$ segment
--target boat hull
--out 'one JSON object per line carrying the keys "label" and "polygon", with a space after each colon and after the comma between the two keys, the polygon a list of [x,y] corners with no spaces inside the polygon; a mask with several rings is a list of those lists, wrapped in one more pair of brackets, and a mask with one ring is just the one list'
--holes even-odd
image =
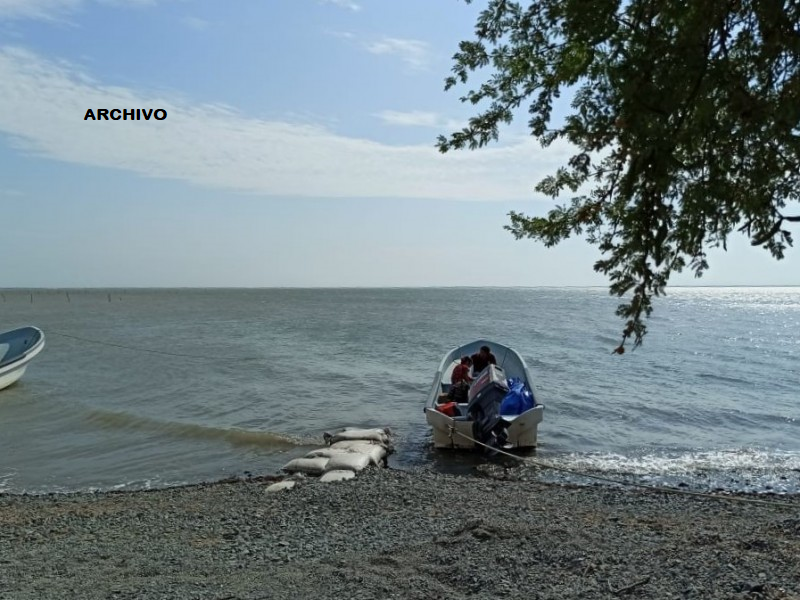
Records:
{"label": "boat hull", "polygon": [[0,390],[7,388],[18,381],[25,373],[30,363],[43,349],[45,345],[45,337],[43,332],[35,327],[25,327],[0,334]]}
{"label": "boat hull", "polygon": [[0,390],[4,389],[10,386],[18,381],[24,374],[27,368],[27,364],[7,372],[0,375]]}
{"label": "boat hull", "polygon": [[[434,448],[473,449],[482,447],[473,440],[480,440],[479,427],[470,417],[465,416],[467,404],[459,404],[457,413],[463,415],[454,417],[437,410],[440,400],[449,388],[450,375],[462,356],[474,354],[481,346],[488,345],[496,355],[498,365],[509,378],[516,378],[526,383],[529,389],[533,393],[532,379],[523,359],[516,351],[503,345],[484,340],[478,340],[453,349],[444,357],[434,378],[425,407],[426,420],[432,429],[433,444]],[[543,420],[544,405],[537,402],[533,407],[518,415],[500,415],[505,431],[504,446],[514,448],[533,448],[537,446],[538,438],[538,426]]]}
{"label": "boat hull", "polygon": [[[477,449],[481,446],[475,443],[474,424],[472,420],[464,418],[452,418],[434,409],[426,407],[425,411],[428,424],[432,427],[433,442],[434,448],[445,449]],[[508,435],[507,444],[514,448],[536,448],[538,440],[538,425],[542,422],[544,409],[541,404],[519,415],[514,417],[507,428]]]}

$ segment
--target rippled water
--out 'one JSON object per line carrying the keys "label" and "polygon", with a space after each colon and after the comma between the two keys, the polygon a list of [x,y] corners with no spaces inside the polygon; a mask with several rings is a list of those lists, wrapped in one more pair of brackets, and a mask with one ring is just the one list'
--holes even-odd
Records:
{"label": "rippled water", "polygon": [[[643,349],[612,356],[622,326],[613,314],[616,303],[602,288],[538,289],[74,290],[5,291],[0,302],[0,330],[33,323],[47,334],[47,346],[18,385],[0,392],[0,490],[19,492],[159,486],[272,471],[319,442],[322,431],[345,425],[390,426],[400,435],[394,464],[459,470],[486,459],[432,452],[422,409],[431,378],[443,354],[454,346],[478,338],[495,339],[520,351],[535,377],[537,397],[546,405],[536,457],[562,466],[639,480],[715,488],[800,492],[800,288],[676,288],[658,302]],[[144,351],[154,350],[191,356],[170,356]]]}

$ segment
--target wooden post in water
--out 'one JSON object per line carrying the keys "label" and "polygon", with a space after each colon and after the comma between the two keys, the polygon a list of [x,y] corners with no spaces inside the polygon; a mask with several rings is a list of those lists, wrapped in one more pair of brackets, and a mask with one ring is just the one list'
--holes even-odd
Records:
{"label": "wooden post in water", "polygon": [[111,295],[109,292],[108,297],[108,301],[110,304],[111,300]]}
{"label": "wooden post in water", "polygon": [[68,301],[68,303],[71,303],[70,296],[68,292],[64,292],[66,293],[66,297]]}
{"label": "wooden post in water", "polygon": [[33,294],[31,291],[30,296],[30,303],[33,304]]}

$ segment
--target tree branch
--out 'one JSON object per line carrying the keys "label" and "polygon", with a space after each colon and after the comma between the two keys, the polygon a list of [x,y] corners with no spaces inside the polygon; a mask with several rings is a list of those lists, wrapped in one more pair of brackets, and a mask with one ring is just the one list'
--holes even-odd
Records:
{"label": "tree branch", "polygon": [[[751,241],[751,246],[758,246],[765,243],[776,234],[780,231],[783,221],[796,222],[800,222],[800,216],[787,216],[779,215],[778,219],[769,231]],[[746,225],[749,233],[749,228],[752,223],[751,219]]]}

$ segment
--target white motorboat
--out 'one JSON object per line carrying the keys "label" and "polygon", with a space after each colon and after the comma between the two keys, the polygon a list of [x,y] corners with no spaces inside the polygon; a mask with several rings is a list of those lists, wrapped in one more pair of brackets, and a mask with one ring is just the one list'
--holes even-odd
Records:
{"label": "white motorboat", "polygon": [[39,328],[29,326],[5,332],[0,335],[0,390],[10,386],[22,377],[28,365],[43,349],[45,345],[45,335]]}
{"label": "white motorboat", "polygon": [[[538,402],[533,392],[532,379],[524,360],[515,350],[501,344],[484,340],[478,340],[450,350],[443,359],[435,375],[424,410],[428,423],[433,427],[433,443],[436,448],[457,448],[472,449],[480,446],[474,440],[492,447],[505,448],[528,448],[537,446],[538,424],[542,421],[544,406]],[[451,390],[451,376],[462,357],[477,354],[482,346],[489,346],[496,359],[496,365],[491,364],[478,373],[471,373],[473,378],[466,401],[452,401],[448,396]]]}

